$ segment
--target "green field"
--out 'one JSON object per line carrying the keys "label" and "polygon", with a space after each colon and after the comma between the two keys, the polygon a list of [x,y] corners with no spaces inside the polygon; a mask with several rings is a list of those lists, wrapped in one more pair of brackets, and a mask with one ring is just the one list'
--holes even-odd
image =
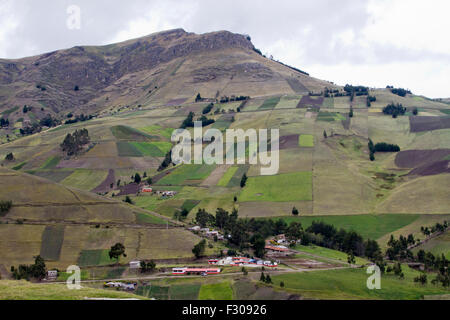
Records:
{"label": "green field", "polygon": [[273,97],[265,100],[263,104],[259,107],[259,110],[270,110],[276,107],[279,102],[280,102],[281,96],[277,96],[279,97]]}
{"label": "green field", "polygon": [[312,172],[297,172],[295,173],[284,174],[273,176],[250,177],[247,182],[246,186],[243,190],[239,198],[240,202],[261,201],[283,202],[294,201],[308,201],[312,200]]}
{"label": "green field", "polygon": [[162,179],[158,181],[157,185],[175,185],[194,184],[198,184],[209,176],[216,167],[213,165],[183,165]]}
{"label": "green field", "polygon": [[283,220],[287,223],[296,222],[301,222],[304,229],[306,229],[311,225],[313,221],[322,222],[333,225],[337,229],[343,228],[348,231],[355,231],[365,238],[376,240],[388,234],[406,226],[414,222],[420,217],[419,215],[399,214],[385,214],[383,215],[350,215],[328,216],[320,216],[316,217],[312,216],[296,217],[284,217],[278,218]]}
{"label": "green field", "polygon": [[197,300],[198,298],[201,286],[200,284],[186,284],[184,285],[172,285],[169,290],[169,295],[171,300]]}
{"label": "green field", "polygon": [[136,157],[148,156],[155,157],[163,157],[172,149],[172,144],[167,142],[118,142],[117,145],[120,156],[127,157],[125,156]]}
{"label": "green field", "polygon": [[167,221],[154,215],[152,215],[145,213],[136,213],[136,222],[142,224],[147,224],[164,225],[168,222]]}
{"label": "green field", "polygon": [[13,167],[12,169],[18,171],[22,169],[27,163],[28,162],[23,162]]}
{"label": "green field", "polygon": [[61,160],[61,157],[57,156],[53,156],[53,157],[48,158],[45,162],[41,167],[41,169],[52,169],[56,167]]}
{"label": "green field", "polygon": [[320,111],[318,116],[317,119],[318,121],[331,122],[337,121],[341,121],[346,119],[341,113],[324,111]]}
{"label": "green field", "polygon": [[155,136],[161,136],[169,140],[171,139],[173,131],[176,129],[172,128],[164,128],[160,126],[156,125],[151,125],[153,126],[147,126],[139,129],[142,131],[150,135]]}
{"label": "green field", "polygon": [[233,292],[229,282],[222,282],[220,283],[210,284],[206,284],[202,285],[200,290],[198,299],[201,300],[232,300],[233,298]]}
{"label": "green field", "polygon": [[108,174],[107,170],[95,170],[77,169],[75,172],[60,182],[64,185],[76,188],[83,190],[89,191],[93,189],[98,186],[101,182],[105,180]]}
{"label": "green field", "polygon": [[299,136],[299,146],[302,147],[314,147],[314,136],[312,135],[303,135],[303,134]]}
{"label": "green field", "polygon": [[424,250],[427,252],[431,252],[435,255],[440,255],[444,254],[444,256],[448,259],[450,259],[450,232],[448,231],[443,234],[437,237],[430,240],[424,244],[418,247],[413,249],[413,252],[416,253],[420,250]]}
{"label": "green field", "polygon": [[165,287],[153,285],[149,285],[147,286],[140,286],[136,292],[136,294],[140,295],[145,297],[152,298],[159,300],[168,300],[169,298],[169,287]]}
{"label": "green field", "polygon": [[112,133],[116,139],[123,140],[145,141],[154,137],[151,136],[136,129],[126,126],[116,126],[111,128]]}
{"label": "green field", "polygon": [[[347,260],[348,256],[346,253],[335,250],[330,249],[328,248],[316,246],[315,245],[309,246],[305,246],[299,245],[295,247],[295,251],[296,250],[307,253],[308,254],[317,255],[326,258],[340,261],[343,263],[347,263]],[[369,263],[371,263],[367,260],[359,257],[355,257],[355,261],[357,265],[365,265]]]}
{"label": "green field", "polygon": [[84,250],[82,251],[78,260],[79,267],[94,266],[109,265],[117,263],[116,262],[116,260],[111,260],[109,257],[109,253],[108,255],[109,250],[105,249],[106,250]]}
{"label": "green field", "polygon": [[406,278],[402,280],[392,275],[383,275],[381,281],[381,290],[369,290],[366,284],[368,276],[365,269],[349,269],[341,270],[321,271],[276,275],[272,277],[275,286],[279,286],[280,282],[283,281],[286,289],[293,293],[296,293],[305,298],[320,299],[334,299],[343,300],[364,299],[379,300],[377,299],[394,300],[406,300],[421,299],[425,295],[436,295],[449,293],[441,287],[429,284],[424,286],[413,282],[413,279],[421,273],[408,268],[404,264],[402,267]]}
{"label": "green field", "polygon": [[86,298],[96,298],[119,299],[143,299],[138,296],[133,294],[111,290],[95,289],[84,286],[79,290],[69,290],[66,284],[47,284],[49,285],[35,284],[23,280],[19,281],[10,281],[2,280],[0,283],[0,300],[86,300]]}
{"label": "green field", "polygon": [[239,167],[235,166],[231,167],[230,167],[222,177],[220,180],[217,185],[223,187],[227,187],[230,181],[236,173]]}

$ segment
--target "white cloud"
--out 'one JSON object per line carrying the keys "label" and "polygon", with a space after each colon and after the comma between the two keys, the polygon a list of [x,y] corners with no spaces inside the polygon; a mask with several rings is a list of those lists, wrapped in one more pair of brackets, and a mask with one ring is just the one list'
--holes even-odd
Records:
{"label": "white cloud", "polygon": [[370,21],[363,33],[368,42],[398,47],[444,54],[450,54],[450,41],[448,41],[448,33],[450,30],[450,20],[448,16],[450,11],[450,2],[447,0],[431,0],[427,1],[417,0],[411,0],[405,1],[401,0],[389,1],[372,0],[369,4],[368,11],[370,14]]}
{"label": "white cloud", "polygon": [[[355,83],[384,86],[390,84],[407,87],[432,97],[450,96],[449,88],[450,41],[447,41],[450,21],[447,16],[450,8],[450,1],[446,0],[358,0],[327,0],[303,1],[281,0],[274,2],[263,2],[259,0],[233,0],[213,2],[209,0],[135,0],[124,2],[105,0],[39,0],[0,0],[0,57],[16,58],[79,45],[94,45],[111,43],[135,38],[168,29],[183,28],[187,31],[201,33],[222,30],[250,34],[256,47],[281,61],[309,72],[316,77],[341,83]],[[67,17],[66,8],[73,3],[79,5],[82,11],[82,29],[76,32],[68,30],[65,26]]]}
{"label": "white cloud", "polygon": [[311,72],[316,77],[329,80],[341,85],[349,83],[356,85],[365,85],[378,88],[383,88],[388,85],[392,85],[409,89],[415,94],[428,96],[433,98],[450,96],[447,85],[450,81],[450,64],[444,65],[430,61],[419,63],[415,62],[395,63],[390,63],[374,65],[356,65],[349,63],[338,64],[333,66],[315,65],[310,66],[307,71]]}

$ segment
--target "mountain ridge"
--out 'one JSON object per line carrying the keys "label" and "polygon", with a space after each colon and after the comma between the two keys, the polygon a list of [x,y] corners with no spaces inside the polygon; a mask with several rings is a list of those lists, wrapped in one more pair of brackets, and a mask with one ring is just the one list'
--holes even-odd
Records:
{"label": "mountain ridge", "polygon": [[[289,80],[290,84],[283,84],[281,92],[296,93],[288,87],[299,87],[303,93],[323,88],[331,83],[310,78],[299,70],[265,58],[253,45],[249,36],[223,31],[201,34],[189,33],[180,28],[156,33],[143,37],[103,46],[78,46],[68,49],[58,50],[31,57],[13,60],[0,59],[0,113],[15,107],[21,108],[26,105],[34,107],[33,115],[40,120],[49,114],[61,119],[68,113],[96,114],[108,107],[129,104],[146,105],[155,101],[159,103],[180,97],[187,98],[194,96],[199,92],[208,97],[214,98],[217,94],[261,95],[267,92],[263,89],[247,88],[260,81],[262,87],[269,83]],[[172,81],[183,83],[184,88],[165,88]],[[11,113],[12,121],[23,117],[22,113]],[[243,91],[239,92],[223,90],[231,85]]]}

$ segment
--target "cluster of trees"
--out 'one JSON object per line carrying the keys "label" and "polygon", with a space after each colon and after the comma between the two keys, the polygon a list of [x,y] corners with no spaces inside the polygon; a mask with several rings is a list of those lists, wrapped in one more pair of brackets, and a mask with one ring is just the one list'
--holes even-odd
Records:
{"label": "cluster of trees", "polygon": [[444,221],[441,225],[441,223],[436,223],[434,226],[430,227],[423,227],[422,225],[421,230],[422,234],[423,234],[428,237],[437,232],[444,232],[449,227],[449,223],[448,221]]}
{"label": "cluster of trees", "polygon": [[195,102],[198,102],[203,100],[200,93],[198,93],[196,97]]}
{"label": "cluster of trees", "polygon": [[415,244],[416,242],[413,235],[411,234],[407,237],[402,236],[404,235],[400,235],[399,240],[395,239],[392,234],[388,243],[388,247],[386,251],[386,256],[391,260],[400,260],[413,259],[413,254],[410,250],[409,247]]}
{"label": "cluster of trees", "polygon": [[333,89],[325,88],[324,93],[324,97],[343,96],[343,94],[337,89]]}
{"label": "cluster of trees", "polygon": [[141,273],[151,273],[155,271],[156,267],[156,265],[154,261],[152,260],[148,262],[144,261],[141,261],[141,267],[140,269]]}
{"label": "cluster of trees", "polygon": [[203,116],[201,117],[197,120],[202,122],[202,126],[205,127],[210,125],[216,122],[215,121],[214,119],[209,119],[205,116]]}
{"label": "cluster of trees", "polygon": [[57,126],[60,122],[57,119],[53,118],[49,113],[48,115],[44,117],[44,118],[40,120],[40,125],[42,126],[49,127],[49,128]]}
{"label": "cluster of trees", "polygon": [[245,101],[250,99],[250,97],[248,96],[235,96],[227,97],[229,96],[224,96],[219,99],[220,103],[225,103],[237,101]]}
{"label": "cluster of trees", "polygon": [[300,222],[292,222],[288,225],[285,221],[280,219],[276,221],[269,219],[260,220],[252,219],[239,219],[238,212],[235,208],[231,214],[220,208],[216,211],[216,216],[210,214],[203,209],[199,209],[196,216],[196,222],[202,227],[214,227],[226,234],[229,244],[237,247],[242,250],[250,247],[254,250],[255,256],[263,257],[265,253],[265,240],[269,237],[281,234],[285,234],[289,241],[294,242],[301,240],[302,245],[308,245],[313,244],[337,250],[358,256],[365,256],[374,261],[382,260],[382,254],[377,242],[372,240],[364,241],[362,236],[353,231],[349,232],[342,229],[338,231],[331,225],[326,224],[322,222],[313,222],[311,226],[305,231]]}
{"label": "cluster of trees", "polygon": [[20,128],[20,134],[24,136],[27,135],[31,135],[39,132],[43,129],[42,128],[38,123],[35,122],[30,125],[32,126],[23,127],[25,128]]}
{"label": "cluster of trees", "polygon": [[5,160],[8,161],[14,161],[15,158],[14,157],[13,153],[12,152],[8,153],[5,157]]}
{"label": "cluster of trees", "polygon": [[338,230],[332,225],[327,224],[323,222],[315,222],[315,220],[302,236],[302,244],[307,245],[311,243],[357,256],[366,257],[372,261],[377,261],[382,259],[382,256],[380,248],[377,242],[369,239],[365,241],[361,235],[354,231],[347,231],[343,229]]}
{"label": "cluster of trees", "polygon": [[[186,119],[183,122],[180,128],[183,129],[190,128],[194,127],[194,118],[195,114],[192,112],[190,112]],[[201,121],[203,126],[207,126],[216,122],[212,119],[209,119],[205,116],[204,115],[197,120],[200,121]]]}
{"label": "cluster of trees", "polygon": [[42,280],[46,275],[46,266],[44,260],[41,256],[37,256],[36,258],[35,256],[35,263],[32,265],[19,265],[18,269],[13,266],[11,267],[11,271],[13,275],[14,279],[19,280],[24,279],[28,280],[33,279]]}
{"label": "cluster of trees", "polygon": [[360,96],[369,95],[369,89],[368,87],[360,86],[354,86],[347,84],[344,88],[344,90],[347,96],[351,96],[352,98],[355,96]]}
{"label": "cluster of trees", "polygon": [[10,124],[8,119],[1,118],[0,121],[0,126],[1,128],[5,127],[9,127],[9,123]]}
{"label": "cluster of trees", "polygon": [[368,95],[367,100],[367,107],[371,107],[371,103],[374,102],[376,102],[376,98],[377,97]]}
{"label": "cluster of trees", "polygon": [[210,113],[214,106],[214,105],[215,104],[211,103],[205,107],[202,112],[205,115],[209,113]]}
{"label": "cluster of trees", "polygon": [[403,104],[396,104],[392,103],[383,108],[383,113],[387,115],[392,115],[393,118],[397,118],[397,116],[405,114],[407,110],[406,108],[401,105]]}
{"label": "cluster of trees", "polygon": [[169,167],[172,162],[172,151],[170,150],[165,156],[164,160],[163,161],[160,166],[159,165],[158,171],[162,171]]}
{"label": "cluster of trees", "polygon": [[201,258],[204,254],[206,247],[206,241],[207,240],[203,239],[197,245],[196,244],[192,250],[193,253],[197,259]]}
{"label": "cluster of trees", "polygon": [[24,114],[25,114],[30,111],[32,111],[33,107],[31,106],[24,105],[22,111]]}
{"label": "cluster of trees", "polygon": [[426,270],[437,272],[437,276],[432,280],[432,284],[440,284],[445,287],[450,287],[450,276],[449,265],[450,261],[446,258],[444,254],[435,256],[430,252],[425,252],[424,250],[420,250],[417,255],[417,261],[424,264]]}
{"label": "cluster of trees", "polygon": [[82,130],[77,130],[72,134],[68,133],[66,137],[61,145],[61,147],[62,151],[66,153],[68,156],[76,155],[80,154],[79,153],[86,144],[90,143],[90,139],[89,134],[87,129],[80,129]]}
{"label": "cluster of trees", "polygon": [[370,153],[370,161],[374,161],[375,159],[375,153],[378,152],[400,152],[401,150],[399,146],[394,144],[390,144],[382,142],[375,145],[371,139],[369,139],[368,146]]}
{"label": "cluster of trees", "polygon": [[260,278],[260,280],[262,283],[271,284],[273,283],[271,278],[269,274],[266,277],[262,271]]}
{"label": "cluster of trees", "polygon": [[41,90],[42,91],[46,91],[47,90],[45,86],[39,84],[35,86],[37,87],[36,88]]}
{"label": "cluster of trees", "polygon": [[195,114],[192,112],[190,112],[186,119],[183,122],[180,128],[183,129],[189,128],[190,127],[194,127],[194,119],[193,121]]}
{"label": "cluster of trees", "polygon": [[120,257],[122,256],[125,257],[127,256],[125,252],[125,246],[121,243],[115,243],[117,244],[113,245],[108,253],[111,260],[114,259],[118,262]]}
{"label": "cluster of trees", "polygon": [[404,97],[408,94],[410,94],[413,93],[409,90],[401,88],[395,88],[392,86],[388,86],[386,87],[388,90],[389,88],[392,93],[402,97]]}
{"label": "cluster of trees", "polygon": [[8,200],[9,201],[0,201],[0,216],[5,214],[8,213],[12,206],[12,201]]}
{"label": "cluster of trees", "polygon": [[380,142],[382,143],[378,143],[373,147],[373,151],[376,152],[400,152],[400,148],[398,145],[385,143],[386,142]]}
{"label": "cluster of trees", "polygon": [[84,122],[93,119],[94,116],[92,115],[87,116],[83,114],[79,115],[77,115],[74,119],[70,119],[65,121],[65,124],[72,124],[80,122]]}
{"label": "cluster of trees", "polygon": [[246,174],[245,173],[242,177],[240,184],[241,188],[244,188],[246,185],[248,178]]}

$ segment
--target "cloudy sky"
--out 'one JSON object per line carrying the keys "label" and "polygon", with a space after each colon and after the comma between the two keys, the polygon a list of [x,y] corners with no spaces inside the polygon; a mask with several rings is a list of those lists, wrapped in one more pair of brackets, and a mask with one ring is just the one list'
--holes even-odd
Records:
{"label": "cloudy sky", "polygon": [[264,53],[284,62],[309,72],[313,76],[343,84],[362,84],[374,87],[384,87],[388,84],[408,88],[415,93],[433,97],[450,97],[450,41],[448,41],[450,29],[450,1],[446,0],[309,0],[279,0],[275,1],[257,0],[229,0],[225,1],[207,0],[124,0],[0,0],[0,58],[17,58],[74,46],[106,44],[137,37],[163,30],[181,27],[190,32],[201,33],[224,30],[251,35],[253,43]]}

